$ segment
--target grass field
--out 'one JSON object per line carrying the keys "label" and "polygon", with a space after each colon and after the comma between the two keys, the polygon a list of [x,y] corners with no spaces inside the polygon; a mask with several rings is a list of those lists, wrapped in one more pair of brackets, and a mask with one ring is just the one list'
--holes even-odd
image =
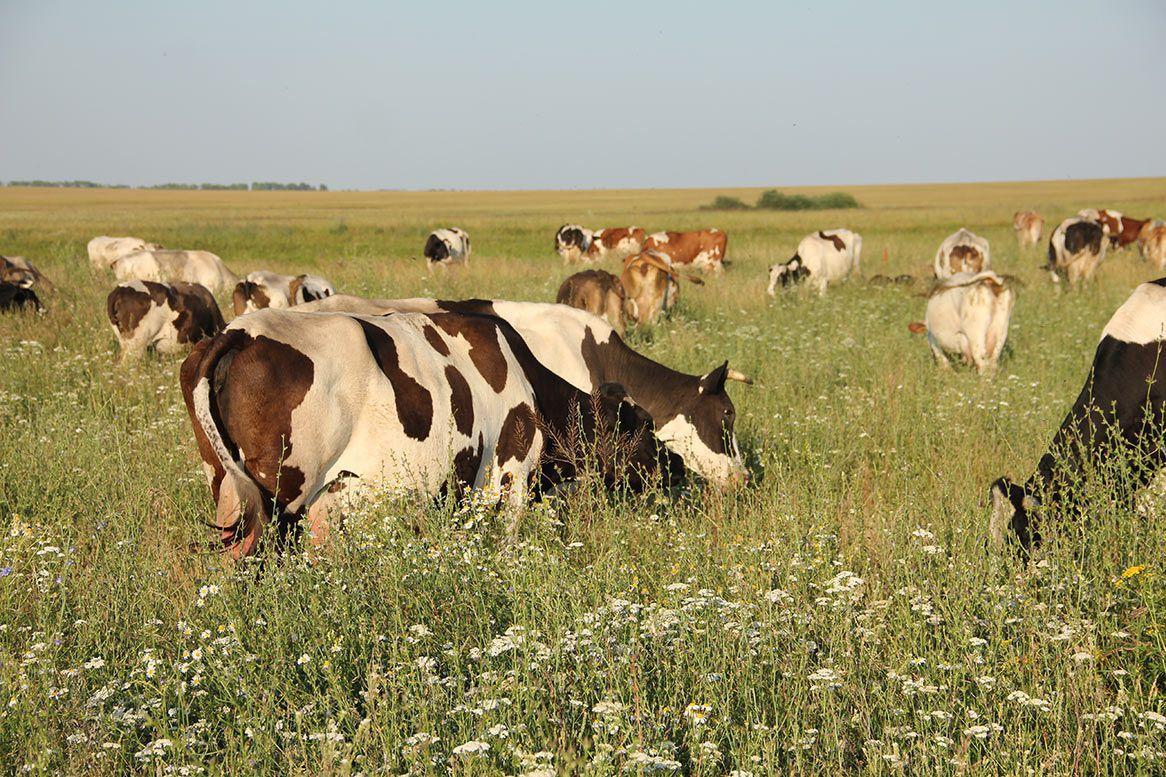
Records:
{"label": "grass field", "polygon": [[[0,764],[5,772],[93,774],[356,773],[560,774],[680,773],[1151,774],[1166,771],[1166,527],[1157,508],[1144,515],[1100,501],[1089,521],[1062,527],[1029,566],[985,550],[987,485],[1001,473],[1026,479],[1082,384],[1103,324],[1138,282],[1157,276],[1132,250],[1110,255],[1089,287],[1058,293],[1039,270],[1045,249],[1019,253],[1010,225],[1017,208],[1038,209],[1052,225],[1084,206],[1113,207],[1135,216],[1166,216],[1166,179],[1010,184],[848,187],[865,208],[848,212],[698,212],[719,193],[754,202],[760,190],[473,193],[257,193],[0,189],[0,253],[26,255],[57,284],[45,316],[0,317]],[[234,567],[188,549],[213,511],[170,358],[119,367],[103,304],[113,278],[89,269],[84,243],[95,234],[133,234],[171,247],[211,249],[236,270],[319,271],[345,292],[383,297],[432,295],[550,301],[566,271],[551,249],[555,229],[563,222],[679,229],[717,225],[729,232],[730,271],[702,287],[686,284],[671,319],[628,340],[658,362],[701,373],[724,361],[756,378],[755,387],[730,384],[752,484],[726,493],[691,484],[681,495],[615,498],[593,491],[530,510],[515,546],[504,543],[499,519],[483,504],[443,508],[407,501],[377,504],[355,517],[320,562],[294,556]],[[1022,279],[1007,351],[996,378],[936,370],[925,342],[906,331],[925,303],[910,291],[851,281],[821,299],[794,291],[772,302],[765,296],[766,270],[811,230],[845,225],[864,234],[864,273],[928,275],[937,244],[961,224],[991,239],[994,268]],[[427,231],[442,224],[468,229],[475,249],[467,270],[429,276],[418,256]]]}

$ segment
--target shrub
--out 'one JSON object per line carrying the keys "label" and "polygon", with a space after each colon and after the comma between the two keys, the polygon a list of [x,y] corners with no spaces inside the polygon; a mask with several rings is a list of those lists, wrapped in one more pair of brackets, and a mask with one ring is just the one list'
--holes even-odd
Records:
{"label": "shrub", "polygon": [[720,195],[716,197],[710,205],[702,206],[701,210],[721,210],[725,211],[738,210],[747,210],[751,207],[738,198]]}
{"label": "shrub", "polygon": [[759,197],[756,208],[761,209],[792,211],[828,209],[854,208],[861,207],[854,197],[844,192],[835,192],[816,197],[799,194],[793,195],[787,195],[777,190],[767,190]]}

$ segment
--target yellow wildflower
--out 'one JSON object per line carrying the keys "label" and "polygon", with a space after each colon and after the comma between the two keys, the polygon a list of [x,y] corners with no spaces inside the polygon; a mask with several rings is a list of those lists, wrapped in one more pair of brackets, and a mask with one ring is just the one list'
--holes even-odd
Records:
{"label": "yellow wildflower", "polygon": [[1146,569],[1146,565],[1136,565],[1128,568],[1122,572],[1121,577],[1123,580],[1127,580],[1140,574]]}

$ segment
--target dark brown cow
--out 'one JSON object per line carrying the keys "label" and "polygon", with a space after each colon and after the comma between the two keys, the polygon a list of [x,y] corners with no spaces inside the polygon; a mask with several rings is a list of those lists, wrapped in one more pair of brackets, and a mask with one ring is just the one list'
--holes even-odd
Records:
{"label": "dark brown cow", "polygon": [[706,230],[687,232],[660,232],[649,235],[644,242],[644,251],[651,250],[667,256],[670,263],[675,266],[688,265],[705,272],[720,273],[724,269],[727,244],[727,234],[716,228]]}
{"label": "dark brown cow", "polygon": [[624,289],[619,278],[603,270],[586,270],[572,275],[564,280],[557,293],[556,302],[586,311],[604,320],[622,335],[624,331]]}
{"label": "dark brown cow", "polygon": [[0,312],[31,311],[39,312],[43,311],[43,307],[34,291],[25,287],[0,281]]}
{"label": "dark brown cow", "polygon": [[0,256],[0,282],[22,287],[29,288],[35,285],[41,285],[50,290],[54,289],[53,285],[33,264],[23,257],[19,256]]}
{"label": "dark brown cow", "polygon": [[222,331],[225,325],[223,317],[213,296],[206,288],[198,284],[183,283],[167,284],[148,281],[129,281],[116,286],[107,297],[107,315],[120,344],[122,360],[140,358],[149,347],[160,353],[172,353],[184,351],[193,345]]}

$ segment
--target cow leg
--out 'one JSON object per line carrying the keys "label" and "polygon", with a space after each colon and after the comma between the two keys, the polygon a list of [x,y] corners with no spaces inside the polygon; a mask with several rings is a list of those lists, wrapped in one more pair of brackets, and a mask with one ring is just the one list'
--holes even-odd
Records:
{"label": "cow leg", "polygon": [[951,365],[949,360],[944,352],[934,341],[929,338],[929,343],[935,359],[938,366],[943,369],[950,369]]}

